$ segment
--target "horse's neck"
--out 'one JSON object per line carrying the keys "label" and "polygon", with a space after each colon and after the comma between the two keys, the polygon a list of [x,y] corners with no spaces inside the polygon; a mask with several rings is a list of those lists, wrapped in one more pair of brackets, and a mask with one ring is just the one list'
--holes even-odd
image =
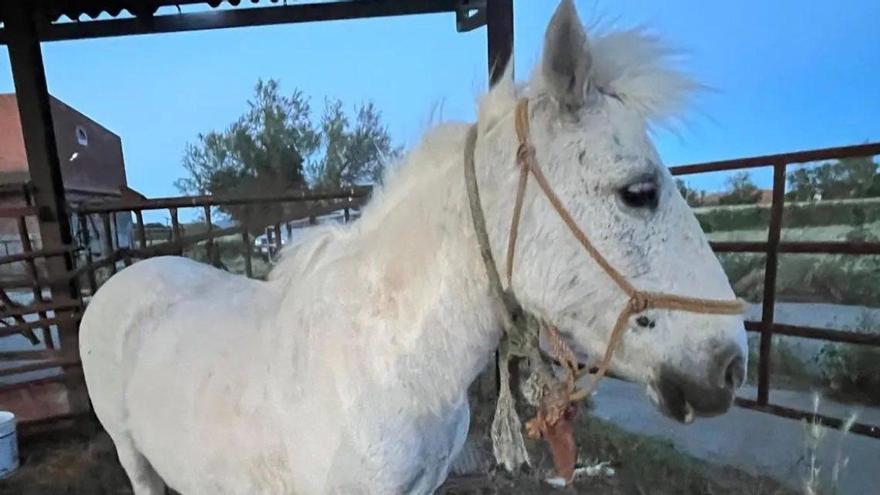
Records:
{"label": "horse's neck", "polygon": [[400,381],[414,386],[410,390],[426,389],[436,401],[457,400],[485,365],[498,343],[500,332],[488,294],[487,283],[467,205],[461,161],[462,149],[452,149],[454,157],[432,172],[432,178],[396,185],[408,186],[408,190],[390,196],[395,204],[378,219],[364,218],[369,233],[361,240],[371,253],[372,272],[376,274],[372,292],[379,298],[366,302],[374,305],[391,324],[384,331],[396,333],[378,337],[377,345],[388,338],[387,354],[377,359],[386,359]]}

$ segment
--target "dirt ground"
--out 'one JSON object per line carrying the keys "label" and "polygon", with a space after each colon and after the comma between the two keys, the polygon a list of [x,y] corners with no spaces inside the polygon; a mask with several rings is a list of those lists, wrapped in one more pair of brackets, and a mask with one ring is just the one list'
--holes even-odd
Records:
{"label": "dirt ground", "polygon": [[[545,472],[551,461],[542,454],[540,445],[531,445],[537,465],[535,472],[515,476],[489,468],[485,474],[451,478],[438,493],[451,495],[576,493],[580,494],[687,495],[710,495],[731,494],[754,495],[794,495],[771,480],[750,475],[732,468],[712,466],[686,456],[660,440],[628,434],[604,422],[581,415],[577,430],[580,459],[609,461],[616,472],[614,476],[587,478],[564,490],[554,489],[538,479],[537,473]],[[0,495],[61,495],[76,494],[99,495],[132,494],[127,478],[118,463],[112,443],[107,434],[91,432],[67,432],[24,442],[22,446],[22,468],[12,477],[0,482]]]}

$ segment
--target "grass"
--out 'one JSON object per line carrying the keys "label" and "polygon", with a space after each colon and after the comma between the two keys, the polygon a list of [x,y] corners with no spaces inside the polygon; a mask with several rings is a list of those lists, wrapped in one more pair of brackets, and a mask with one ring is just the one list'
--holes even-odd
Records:
{"label": "grass", "polygon": [[[804,453],[802,457],[803,467],[801,478],[801,486],[805,495],[842,495],[840,488],[840,481],[846,470],[848,463],[848,458],[843,456],[842,446],[857,418],[857,414],[852,414],[841,427],[842,434],[836,446],[833,465],[829,466],[821,466],[819,453],[824,449],[833,447],[827,444],[826,437],[828,430],[816,420],[810,421],[802,420],[803,428],[803,445]],[[818,393],[813,399],[813,415],[818,414],[820,401]],[[823,474],[830,472],[830,476],[823,476]]]}
{"label": "grass", "polygon": [[[813,370],[800,358],[794,350],[789,337],[781,336],[774,336],[771,347],[770,360],[772,382],[775,387],[801,389],[810,389],[820,386],[822,383],[820,374]],[[755,386],[758,381],[759,344],[760,336],[755,334],[750,334],[748,338],[749,360],[747,375],[747,382]]]}
{"label": "grass", "polygon": [[[608,422],[582,414],[576,424],[576,440],[579,447],[579,461],[591,464],[606,462],[614,471],[614,476],[599,476],[577,480],[567,492],[591,495],[607,494],[662,495],[704,495],[708,494],[785,495],[796,493],[767,478],[753,475],[731,467],[711,465],[681,452],[664,439],[630,433]],[[531,455],[537,466],[536,471],[515,476],[496,469],[488,474],[450,480],[440,493],[449,495],[514,493],[526,495],[555,492],[540,479],[547,475],[551,459],[540,453],[541,447],[533,444],[529,450],[537,452]]]}
{"label": "grass", "polygon": [[[579,464],[591,465],[605,463],[614,470],[613,476],[603,475],[577,480],[567,492],[590,495],[606,494],[661,495],[709,495],[713,494],[784,495],[796,493],[765,477],[757,476],[732,467],[714,465],[680,452],[669,440],[631,433],[609,422],[590,416],[588,409],[576,418],[575,429]],[[440,492],[447,495],[516,493],[526,495],[556,492],[542,481],[550,474],[552,463],[543,444],[527,441],[533,465],[533,470],[513,476],[500,469],[490,469],[488,473],[450,480]],[[488,431],[494,405],[492,393],[476,386],[471,389],[472,419],[472,438],[479,440],[482,452],[491,452],[491,440],[483,432]]]}
{"label": "grass", "polygon": [[[818,359],[824,383],[831,397],[873,405],[880,405],[880,348],[863,345],[845,344],[828,344],[822,350]],[[868,312],[864,312],[861,317],[856,329],[865,332],[880,332],[880,319]]]}
{"label": "grass", "polygon": [[22,444],[21,453],[22,466],[13,476],[0,482],[0,495],[66,495],[70,494],[99,495],[126,495],[132,493],[128,480],[117,460],[114,445],[107,434],[92,435],[82,432],[70,432],[64,435],[53,435],[40,440]]}

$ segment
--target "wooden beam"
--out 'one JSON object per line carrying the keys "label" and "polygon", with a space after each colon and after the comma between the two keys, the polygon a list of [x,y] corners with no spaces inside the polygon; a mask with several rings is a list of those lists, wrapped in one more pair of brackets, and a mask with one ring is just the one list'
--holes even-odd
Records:
{"label": "wooden beam", "polygon": [[[147,34],[179,32],[324,21],[386,17],[423,14],[455,13],[461,0],[339,0],[338,1],[280,6],[225,9],[215,9],[198,12],[75,22],[48,23],[40,28],[39,35],[41,41],[56,41]],[[11,34],[0,30],[0,43],[8,40]]]}
{"label": "wooden beam", "polygon": [[488,59],[490,78],[490,87],[498,82],[512,59],[514,40],[513,7],[513,0],[488,0],[486,9],[488,52]]}
{"label": "wooden beam", "polygon": [[238,196],[214,195],[171,197],[132,201],[106,202],[98,204],[77,206],[73,208],[77,213],[90,214],[128,210],[148,210],[213,206],[236,206],[279,203],[301,203],[318,201],[347,200],[354,206],[361,204],[363,200],[369,197],[372,191],[372,186],[356,186],[350,188],[327,191],[297,191],[274,195],[260,195]]}

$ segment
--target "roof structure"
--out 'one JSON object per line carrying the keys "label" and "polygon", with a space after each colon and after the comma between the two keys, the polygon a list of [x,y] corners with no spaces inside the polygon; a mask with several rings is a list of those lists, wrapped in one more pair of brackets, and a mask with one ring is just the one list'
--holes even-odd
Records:
{"label": "roof structure", "polygon": [[[126,184],[125,166],[120,137],[100,124],[64,102],[50,96],[50,107],[52,112],[57,148],[61,165],[65,191],[82,195],[106,195],[119,197]],[[14,93],[0,94],[0,180],[0,184],[30,184],[30,173],[17,99]]]}
{"label": "roof structure", "polygon": [[[4,23],[8,16],[6,9],[24,6],[34,14],[40,41],[52,41],[152,33],[173,32],[248,26],[435,13],[456,13],[456,28],[460,31],[468,31],[486,24],[487,0],[337,0],[325,1],[289,0],[5,0],[0,7],[0,23]],[[0,43],[7,43],[5,29],[0,29]]]}
{"label": "roof structure", "polygon": [[0,173],[7,175],[11,173],[20,173],[22,179],[28,178],[27,162],[21,125],[19,119],[19,111],[16,99],[14,94],[0,94],[0,131]]}

